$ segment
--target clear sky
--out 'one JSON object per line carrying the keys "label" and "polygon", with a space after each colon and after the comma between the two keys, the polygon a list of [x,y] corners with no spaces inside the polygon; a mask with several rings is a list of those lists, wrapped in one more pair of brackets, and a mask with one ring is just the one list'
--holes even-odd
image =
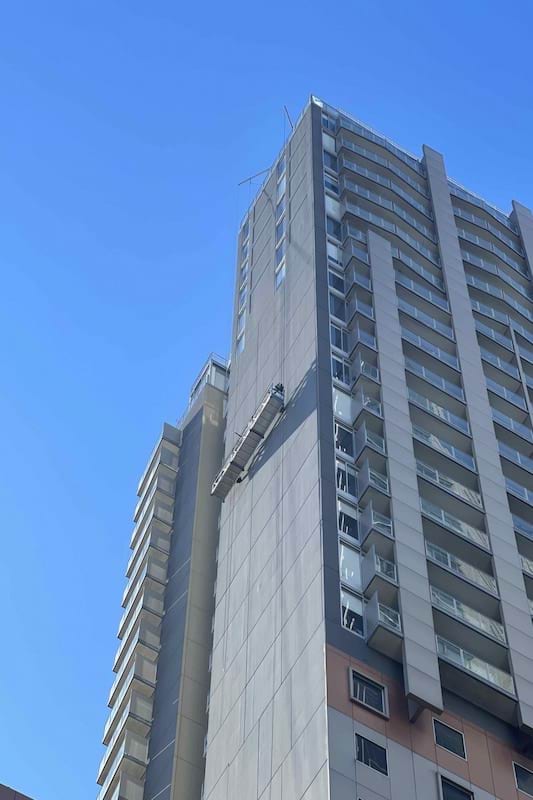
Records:
{"label": "clear sky", "polygon": [[532,1],[452,0],[357,0],[336,2],[184,3],[177,0],[21,0],[3,4],[0,20],[0,347],[2,352],[0,497],[2,501],[0,711],[0,780],[40,800],[89,800],[94,797],[103,729],[137,479],[164,420],[175,420],[183,409],[189,387],[209,351],[228,351],[232,297],[235,231],[251,192],[237,182],[270,165],[284,139],[283,103],[295,119],[311,92],[350,112],[417,154],[424,142],[445,153],[449,174],[507,211],[513,197],[533,207],[533,85],[531,61]]}

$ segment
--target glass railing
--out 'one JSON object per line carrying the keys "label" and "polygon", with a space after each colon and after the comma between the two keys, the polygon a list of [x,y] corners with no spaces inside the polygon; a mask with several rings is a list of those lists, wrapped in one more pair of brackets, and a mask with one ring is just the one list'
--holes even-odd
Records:
{"label": "glass railing", "polygon": [[494,420],[505,427],[527,439],[528,441],[533,442],[533,430],[529,427],[515,420],[492,406],[492,415]]}
{"label": "glass railing", "polygon": [[402,337],[439,360],[443,361],[456,369],[459,369],[459,362],[456,356],[442,349],[403,326],[401,326]]}
{"label": "glass railing", "polygon": [[533,617],[533,600],[529,598],[528,599],[530,611],[530,613]]}
{"label": "glass railing", "polygon": [[355,398],[358,403],[359,403],[361,408],[368,410],[380,417],[382,417],[382,406],[380,402],[372,396],[367,394],[363,392],[358,392]]}
{"label": "glass railing", "polygon": [[507,490],[521,499],[530,504],[533,505],[533,490],[530,490],[513,480],[507,477],[505,478]]}
{"label": "glass railing", "polygon": [[528,522],[517,515],[512,513],[513,525],[515,530],[529,538],[533,540],[533,523]]}
{"label": "glass railing", "polygon": [[508,265],[525,276],[527,276],[528,272],[526,265],[507,255],[507,253],[497,246],[488,240],[477,235],[473,234],[458,226],[457,229],[457,233],[459,237],[464,239],[495,254]]}
{"label": "glass railing", "polygon": [[445,291],[444,281],[439,277],[435,275],[418,262],[402,251],[399,248],[393,247],[391,249],[393,258],[394,258],[406,265],[420,276],[433,285],[441,291]]}
{"label": "glass railing", "polygon": [[358,326],[356,326],[353,332],[354,342],[353,340],[352,347],[354,347],[356,343],[362,343],[377,350],[377,344],[375,336],[374,336]]}
{"label": "glass railing", "polygon": [[490,550],[488,536],[481,530],[459,519],[453,515],[422,497],[421,496],[420,501],[421,512],[426,516],[437,522],[441,525],[480,546],[487,550]]}
{"label": "glass railing", "polygon": [[151,611],[160,616],[163,614],[164,605],[162,596],[150,590],[144,589],[139,600],[137,591],[133,594],[125,608],[119,623],[119,631],[122,629],[138,600],[138,606],[132,616],[135,618],[139,613],[141,608]]}
{"label": "glass railing", "polygon": [[494,595],[498,594],[496,581],[494,577],[482,571],[460,558],[438,546],[426,540],[426,553],[428,558],[435,563],[448,569],[458,576],[467,580]]}
{"label": "glass railing", "polygon": [[429,260],[435,263],[438,263],[436,254],[430,249],[424,245],[402,228],[379,215],[375,214],[360,206],[349,202],[345,204],[347,212],[364,220],[397,236],[423,255]]}
{"label": "glass railing", "polygon": [[499,450],[501,455],[527,470],[533,473],[533,459],[526,456],[517,450],[512,448],[500,441],[498,441]]}
{"label": "glass railing", "polygon": [[363,360],[359,360],[354,362],[353,367],[354,373],[356,378],[362,375],[371,379],[376,382],[380,382],[380,376],[379,369],[375,366],[369,362]]}
{"label": "glass railing", "polygon": [[438,437],[417,425],[413,425],[413,434],[416,439],[425,443],[455,460],[469,469],[476,471],[475,462],[472,456],[460,450],[448,442]]}
{"label": "glass railing", "polygon": [[363,448],[368,445],[384,454],[386,451],[385,442],[384,438],[377,433],[367,428],[365,423],[356,430],[355,443],[356,441],[356,453],[359,455]]}
{"label": "glass railing", "polygon": [[401,634],[401,620],[399,612],[383,604],[378,603],[378,618],[381,623]]}
{"label": "glass railing", "polygon": [[485,304],[478,300],[471,298],[471,305],[473,309],[489,317],[506,325],[509,325],[510,321],[508,315],[495,309],[491,306]]}
{"label": "glass railing", "polygon": [[453,413],[412,389],[408,386],[408,396],[410,401],[432,414],[443,420],[467,434],[470,434],[469,424],[466,420]]}
{"label": "glass railing", "polygon": [[501,269],[492,262],[468,252],[461,248],[462,257],[465,262],[472,264],[483,269],[492,274],[497,276],[527,299],[532,300],[532,293],[530,287],[525,287],[517,280],[513,276],[508,274],[505,270]]}
{"label": "glass railing", "polygon": [[449,178],[448,183],[451,194],[461,198],[473,204],[482,209],[497,220],[507,228],[518,235],[516,228],[511,222],[507,215],[481,198],[469,191]]}
{"label": "glass railing", "polygon": [[348,305],[348,315],[351,316],[356,313],[361,313],[365,316],[373,320],[374,318],[374,311],[371,305],[368,304],[359,298],[355,297],[350,302]]}
{"label": "glass railing", "polygon": [[376,572],[393,581],[396,582],[397,578],[396,567],[394,563],[384,558],[376,553],[374,559]]}
{"label": "glass railing", "polygon": [[477,319],[475,321],[475,326],[476,330],[509,350],[513,351],[513,344],[510,338],[494,330],[494,329]]}
{"label": "glass railing", "polygon": [[505,361],[485,348],[481,347],[480,348],[482,358],[498,368],[516,379],[520,379],[520,374],[517,368],[509,362]]}
{"label": "glass railing", "polygon": [[476,491],[467,487],[451,478],[432,466],[427,464],[417,458],[416,462],[418,475],[427,479],[453,494],[473,504],[482,510],[483,506],[481,495]]}
{"label": "glass railing", "polygon": [[452,340],[454,339],[453,331],[451,327],[439,321],[421,310],[404,299],[400,297],[398,300],[398,306],[400,310],[421,322],[421,323],[434,330],[440,333],[446,337]]}
{"label": "glass railing", "polygon": [[[395,214],[406,222],[431,241],[436,243],[436,237],[432,230],[427,226],[421,223],[414,217],[403,209],[400,205],[377,193],[369,190],[350,180],[345,178],[343,182],[344,186],[351,192]],[[351,204],[347,202],[347,208]]]}
{"label": "glass railing", "polygon": [[[341,167],[345,168],[374,182],[389,189],[400,197],[427,217],[432,217],[428,207],[418,201],[410,194],[403,189],[399,184],[392,180],[364,167],[348,158],[341,156],[340,161]],[[348,178],[344,178],[343,184],[350,190],[358,185]]]}
{"label": "glass railing", "polygon": [[531,350],[523,345],[519,343],[518,345],[518,349],[521,356],[528,361],[533,364],[533,350]]}
{"label": "glass railing", "polygon": [[533,313],[528,308],[517,301],[507,293],[501,289],[486,281],[484,281],[467,273],[466,278],[468,284],[489,294],[503,301],[529,320],[533,323]]}
{"label": "glass railing", "polygon": [[419,296],[447,311],[449,311],[449,305],[447,300],[421,284],[411,279],[402,273],[395,271],[395,278],[396,282],[407,288]]}
{"label": "glass railing", "polygon": [[510,247],[512,250],[518,251],[519,246],[513,239],[502,232],[494,225],[493,225],[486,220],[474,214],[465,211],[457,206],[454,205],[454,215],[460,218],[468,221],[491,232],[495,236]]}
{"label": "glass railing", "polygon": [[395,163],[366,148],[360,146],[342,136],[340,138],[340,145],[362,156],[368,160],[378,164],[384,167],[389,171],[399,177],[422,195],[428,197],[427,191],[421,183],[413,178],[403,170],[397,167]]}
{"label": "glass railing", "polygon": [[124,741],[119,750],[107,774],[106,780],[104,782],[98,796],[98,800],[102,800],[106,795],[116,776],[116,773],[120,766],[120,763],[124,757],[131,758],[143,765],[147,764],[148,746],[148,740],[142,740],[134,735],[132,732],[127,732]]}
{"label": "glass railing", "polygon": [[363,511],[360,518],[362,528],[364,533],[368,532],[372,529],[376,530],[388,537],[393,537],[393,524],[391,519],[385,515],[376,511],[370,503]]}
{"label": "glass railing", "polygon": [[464,401],[464,396],[462,388],[434,372],[428,369],[410,357],[405,356],[405,364],[408,369],[423,378],[436,387],[447,393],[452,395],[458,399]]}
{"label": "glass railing", "polygon": [[474,609],[466,605],[456,598],[444,591],[433,586],[430,586],[432,603],[437,607],[494,638],[504,644],[506,643],[505,631],[502,624],[488,617]]}
{"label": "glass railing", "polygon": [[512,391],[488,377],[486,377],[487,386],[489,390],[501,397],[525,410],[527,410],[526,402],[522,396]]}
{"label": "glass railing", "polygon": [[505,691],[514,695],[514,686],[512,676],[451,642],[438,635],[436,636],[438,655],[446,660],[459,666],[480,678]]}

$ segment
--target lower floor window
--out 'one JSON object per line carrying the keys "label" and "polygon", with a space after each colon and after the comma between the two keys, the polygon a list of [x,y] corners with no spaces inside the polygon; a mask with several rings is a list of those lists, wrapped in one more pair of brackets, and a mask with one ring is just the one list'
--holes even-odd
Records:
{"label": "lower floor window", "polygon": [[363,603],[361,598],[341,588],[342,625],[347,629],[361,636],[364,636]]}
{"label": "lower floor window", "polygon": [[361,762],[385,775],[388,775],[387,760],[387,756],[386,749],[356,733],[356,760]]}
{"label": "lower floor window", "polygon": [[443,800],[473,800],[473,796],[472,792],[461,787],[445,778],[442,778],[442,792]]}
{"label": "lower floor window", "polygon": [[517,788],[522,791],[532,796],[533,796],[533,772],[515,763],[513,763],[514,768]]}

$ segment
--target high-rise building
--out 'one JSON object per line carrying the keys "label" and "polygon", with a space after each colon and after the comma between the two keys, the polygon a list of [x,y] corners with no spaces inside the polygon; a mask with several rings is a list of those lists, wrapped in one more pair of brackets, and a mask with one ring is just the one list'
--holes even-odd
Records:
{"label": "high-rise building", "polygon": [[15,790],[3,784],[0,784],[0,800],[30,800],[32,799]]}
{"label": "high-rise building", "polygon": [[[515,201],[508,215],[448,178],[442,156],[427,146],[417,158],[346,114],[311,98],[243,221],[238,238],[232,355],[225,418],[227,432],[214,468],[213,505],[211,546],[218,544],[214,626],[204,631],[203,650],[212,648],[203,800],[524,800],[533,793],[533,213]],[[163,738],[153,745],[160,707],[172,704],[163,662],[165,642],[182,633],[164,615],[144,794],[116,794],[122,800],[199,800],[200,794],[147,788]],[[171,724],[182,714],[187,691],[182,691]]]}
{"label": "high-rise building", "polygon": [[204,773],[204,744],[207,728],[207,700],[209,692],[209,671],[220,501],[209,493],[223,454],[224,418],[228,364],[217,356],[210,356],[193,387],[186,414],[176,426],[165,424],[138,485],[131,549],[118,634],[120,641],[113,667],[116,674],[109,695],[110,712],[104,731],[105,752],[98,770],[99,800],[171,800],[200,797]]}

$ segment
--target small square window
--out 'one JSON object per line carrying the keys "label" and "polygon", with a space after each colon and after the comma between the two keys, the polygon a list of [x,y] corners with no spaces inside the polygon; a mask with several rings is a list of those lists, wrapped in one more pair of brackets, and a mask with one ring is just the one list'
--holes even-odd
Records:
{"label": "small square window", "polygon": [[376,770],[385,775],[388,775],[387,758],[387,754],[386,749],[356,733],[356,756],[357,760]]}
{"label": "small square window", "polygon": [[521,791],[533,796],[533,772],[513,762],[514,769],[517,788]]}
{"label": "small square window", "polygon": [[433,718],[434,731],[436,744],[443,748],[460,757],[466,760],[466,755],[463,734],[445,724],[439,720]]}
{"label": "small square window", "polygon": [[364,636],[363,603],[361,598],[341,588],[341,597],[342,623],[343,627],[362,637]]}
{"label": "small square window", "polygon": [[386,691],[384,686],[375,682],[355,671],[356,670],[350,670],[351,680],[351,696],[353,700],[374,710],[385,715],[387,714]]}
{"label": "small square window", "polygon": [[473,800],[474,796],[472,792],[450,781],[446,778],[442,777],[441,780],[442,794],[443,800]]}

